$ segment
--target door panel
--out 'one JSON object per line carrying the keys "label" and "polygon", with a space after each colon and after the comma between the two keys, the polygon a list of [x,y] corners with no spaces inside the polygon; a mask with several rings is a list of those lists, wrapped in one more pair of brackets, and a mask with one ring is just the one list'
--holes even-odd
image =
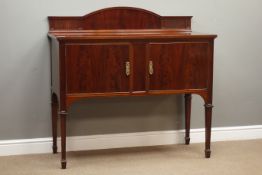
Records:
{"label": "door panel", "polygon": [[170,90],[193,89],[202,89],[207,87],[208,71],[208,43],[200,42],[174,42],[172,43],[150,43],[148,46],[148,54],[149,61],[152,61],[153,65],[153,74],[149,76],[149,90]]}
{"label": "door panel", "polygon": [[102,44],[74,44],[66,45],[67,82],[67,93],[94,93],[117,92],[129,92],[129,76],[126,75],[126,62],[129,61],[129,56],[130,48],[129,44],[100,43]]}

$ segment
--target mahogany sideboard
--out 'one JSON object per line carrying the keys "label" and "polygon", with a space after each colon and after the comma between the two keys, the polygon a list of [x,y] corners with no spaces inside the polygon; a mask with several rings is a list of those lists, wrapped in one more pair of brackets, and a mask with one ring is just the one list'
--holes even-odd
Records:
{"label": "mahogany sideboard", "polygon": [[81,17],[74,17],[70,16],[62,17],[52,16],[48,17],[49,23],[49,37],[51,46],[52,122],[53,146],[53,153],[57,153],[57,120],[59,115],[61,122],[61,165],[64,170],[66,167],[66,119],[70,105],[77,100],[88,98],[120,96],[143,96],[163,94],[185,94],[185,143],[189,145],[190,139],[191,94],[198,94],[203,98],[205,110],[205,157],[209,158],[211,153],[210,148],[212,106],[213,58],[213,50],[215,35],[195,33],[191,31],[191,20],[192,16],[160,16],[152,12],[143,9],[127,7],[114,7],[99,10]]}

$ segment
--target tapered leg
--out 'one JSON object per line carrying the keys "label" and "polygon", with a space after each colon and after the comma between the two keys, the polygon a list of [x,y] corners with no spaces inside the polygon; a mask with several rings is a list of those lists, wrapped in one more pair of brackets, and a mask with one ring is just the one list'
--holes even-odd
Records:
{"label": "tapered leg", "polygon": [[211,154],[210,144],[211,138],[211,127],[212,115],[212,111],[213,105],[211,104],[206,104],[204,105],[205,107],[205,156],[206,158],[210,158]]}
{"label": "tapered leg", "polygon": [[59,116],[60,114],[61,124],[61,165],[62,169],[65,169],[66,167],[67,162],[66,159],[66,122],[67,112],[65,111],[60,111]]}
{"label": "tapered leg", "polygon": [[57,154],[57,128],[58,112],[57,114],[58,110],[58,105],[57,100],[53,95],[52,100],[52,106],[51,104],[52,112],[52,132],[53,142],[53,146],[52,147],[54,155],[56,152]]}
{"label": "tapered leg", "polygon": [[191,103],[192,95],[190,94],[185,94],[184,99],[185,97],[185,132],[186,130],[185,135],[185,143],[187,146],[190,142],[190,126],[191,110]]}

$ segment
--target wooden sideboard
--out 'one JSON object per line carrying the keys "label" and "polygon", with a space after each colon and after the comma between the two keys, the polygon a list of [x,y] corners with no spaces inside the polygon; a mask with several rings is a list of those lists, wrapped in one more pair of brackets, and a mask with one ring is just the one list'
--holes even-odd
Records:
{"label": "wooden sideboard", "polygon": [[143,96],[165,94],[185,94],[185,143],[189,145],[190,139],[191,94],[198,94],[203,98],[205,110],[205,157],[209,158],[211,153],[210,149],[212,102],[213,60],[213,46],[216,35],[210,35],[191,32],[191,16],[160,16],[152,12],[142,9],[127,7],[114,7],[96,11],[81,17],[56,17],[54,16],[48,17],[49,23],[49,35],[51,47],[52,103],[52,122],[53,144],[53,152],[57,154],[57,120],[59,115],[61,122],[61,153],[62,157],[61,161],[62,169],[66,168],[66,119],[70,105],[74,102],[81,99],[100,97],[125,96]]}

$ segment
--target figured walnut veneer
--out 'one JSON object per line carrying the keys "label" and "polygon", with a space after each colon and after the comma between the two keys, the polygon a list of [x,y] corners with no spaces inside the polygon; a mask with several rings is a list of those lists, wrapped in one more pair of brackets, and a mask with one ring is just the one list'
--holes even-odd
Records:
{"label": "figured walnut veneer", "polygon": [[206,132],[205,153],[206,157],[210,157],[211,120],[212,110],[212,93],[213,71],[213,46],[216,35],[203,34],[191,32],[191,16],[173,16],[165,17],[146,10],[128,7],[116,7],[99,10],[81,17],[48,17],[49,23],[49,31],[48,35],[50,39],[52,58],[51,64],[52,78],[52,120],[53,142],[53,152],[57,153],[57,114],[61,119],[61,136],[62,168],[66,168],[66,118],[70,105],[77,100],[88,98],[122,96],[143,96],[165,94],[185,94],[185,125],[186,131],[185,141],[188,145],[190,140],[191,93],[200,95],[203,99],[205,103],[205,124]]}
{"label": "figured walnut veneer", "polygon": [[57,17],[52,16],[48,18],[49,20],[49,30],[88,30],[109,29],[150,29],[169,28],[173,28],[189,30],[191,29],[191,16],[171,16],[163,17],[159,15],[149,11],[141,9],[128,7],[113,7],[115,8],[110,8],[99,10],[81,17]]}

